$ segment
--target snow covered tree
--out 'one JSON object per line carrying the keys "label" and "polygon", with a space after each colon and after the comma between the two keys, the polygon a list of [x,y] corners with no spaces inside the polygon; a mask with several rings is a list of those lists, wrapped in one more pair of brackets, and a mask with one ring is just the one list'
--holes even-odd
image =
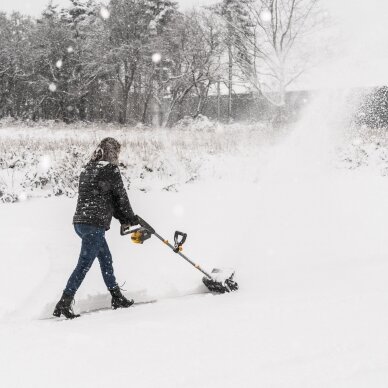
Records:
{"label": "snow covered tree", "polygon": [[239,1],[241,0],[223,0],[223,1],[210,8],[215,14],[221,17],[224,23],[224,42],[227,53],[227,81],[224,80],[228,87],[229,94],[228,103],[228,121],[231,121],[232,111],[232,99],[233,89],[234,67],[235,64],[241,64],[251,60],[246,45],[247,37],[252,37],[251,24],[249,14],[246,3],[250,3],[254,0]]}
{"label": "snow covered tree", "polygon": [[105,53],[104,47],[107,42],[107,35],[102,21],[100,15],[101,6],[93,0],[82,1],[78,0],[72,0],[72,6],[61,11],[61,20],[66,26],[70,27],[72,38],[70,44],[67,48],[67,55],[61,62],[61,66],[60,70],[67,83],[68,88],[66,92],[68,97],[68,115],[78,116],[79,119],[84,120],[95,110],[95,106],[99,97],[101,82],[109,77],[109,68],[102,59]]}
{"label": "snow covered tree", "polygon": [[119,106],[119,119],[120,123],[126,123],[128,110],[129,95],[137,75],[141,68],[144,68],[145,63],[150,64],[151,58],[151,43],[155,36],[162,34],[172,16],[176,11],[177,6],[175,2],[167,0],[112,0],[109,8],[110,12],[110,16],[107,21],[109,32],[109,58],[111,64],[114,68],[120,91],[118,100]]}
{"label": "snow covered tree", "polygon": [[[318,0],[222,0],[218,5],[182,14],[177,9],[177,3],[171,0],[112,0],[103,6],[98,0],[70,0],[71,4],[61,10],[51,2],[36,21],[18,14],[0,15],[0,116],[8,115],[25,118],[62,120],[66,122],[77,120],[116,120],[123,124],[127,121],[171,125],[185,114],[199,116],[206,105],[210,91],[223,83],[229,88],[228,118],[232,117],[232,97],[234,85],[239,81],[264,95],[275,105],[284,106],[286,88],[301,75],[310,64],[306,60],[308,35],[319,21]],[[191,103],[190,109],[186,107],[188,99]]]}
{"label": "snow covered tree", "polygon": [[250,22],[252,26],[254,34],[247,34],[243,31],[238,31],[246,42],[247,50],[249,54],[245,60],[240,61],[240,68],[255,89],[261,93],[274,104],[280,106],[284,106],[286,89],[311,67],[311,54],[309,41],[313,32],[322,26],[323,14],[319,7],[319,0],[258,0],[252,1],[242,0],[249,13]]}
{"label": "snow covered tree", "polygon": [[276,106],[277,114],[276,120],[280,122],[284,114],[286,89],[311,67],[313,62],[312,58],[317,50],[311,44],[313,34],[324,27],[326,13],[321,10],[319,0],[224,0],[213,8],[217,14],[222,16],[226,29],[226,37],[229,67],[229,116],[231,109],[231,103],[232,77],[240,77],[242,81],[260,96],[264,96],[271,104]]}
{"label": "snow covered tree", "polygon": [[174,22],[174,29],[170,35],[164,37],[164,43],[166,60],[164,66],[166,70],[164,77],[165,96],[168,102],[163,121],[165,125],[169,125],[177,119],[181,118],[180,114],[183,103],[189,97],[196,97],[198,102],[194,116],[201,114],[209,92],[210,87],[216,83],[220,76],[220,58],[223,52],[222,39],[222,33],[216,22],[208,12],[191,11],[185,15],[179,15]]}
{"label": "snow covered tree", "polygon": [[37,27],[33,33],[32,42],[32,48],[36,68],[33,81],[35,91],[37,92],[35,111],[41,119],[57,119],[66,120],[67,112],[67,98],[68,80],[63,76],[62,69],[62,63],[67,55],[67,48],[71,45],[72,37],[70,30],[61,21],[58,9],[50,3],[37,21]]}
{"label": "snow covered tree", "polygon": [[101,81],[109,77],[109,69],[104,60],[104,43],[107,39],[103,22],[100,16],[100,6],[92,0],[83,1],[73,0],[71,5],[67,8],[60,10],[55,6],[49,4],[38,20],[31,38],[31,49],[33,53],[35,64],[34,78],[30,81],[36,93],[34,113],[34,117],[67,121],[93,119],[99,117],[95,107],[98,103],[101,95]]}
{"label": "snow covered tree", "polygon": [[33,98],[30,94],[30,86],[29,82],[34,69],[30,48],[31,44],[30,33],[34,26],[33,22],[29,17],[24,17],[18,13],[14,13],[7,17],[5,13],[0,13],[0,112],[0,116],[25,117]]}

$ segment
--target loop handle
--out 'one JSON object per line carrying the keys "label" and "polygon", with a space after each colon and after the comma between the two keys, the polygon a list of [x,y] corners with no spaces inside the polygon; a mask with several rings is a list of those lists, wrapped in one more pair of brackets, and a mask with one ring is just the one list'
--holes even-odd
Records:
{"label": "loop handle", "polygon": [[174,235],[174,252],[177,253],[181,251],[182,251],[182,247],[185,242],[187,238],[187,234],[182,232],[176,231]]}

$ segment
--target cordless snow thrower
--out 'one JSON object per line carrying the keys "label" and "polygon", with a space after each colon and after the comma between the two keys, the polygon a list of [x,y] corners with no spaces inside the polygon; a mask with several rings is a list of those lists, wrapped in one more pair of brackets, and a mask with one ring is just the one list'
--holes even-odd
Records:
{"label": "cordless snow thrower", "polygon": [[213,269],[211,273],[209,273],[182,253],[183,249],[183,245],[186,241],[188,235],[177,230],[174,235],[174,245],[170,244],[170,242],[159,235],[154,228],[141,218],[138,216],[139,225],[133,227],[125,225],[122,225],[121,230],[121,235],[126,235],[131,234],[131,240],[135,243],[142,244],[154,235],[177,254],[205,275],[202,280],[204,284],[211,292],[224,294],[224,293],[238,290],[238,284],[233,280],[235,272],[233,270],[219,269]]}

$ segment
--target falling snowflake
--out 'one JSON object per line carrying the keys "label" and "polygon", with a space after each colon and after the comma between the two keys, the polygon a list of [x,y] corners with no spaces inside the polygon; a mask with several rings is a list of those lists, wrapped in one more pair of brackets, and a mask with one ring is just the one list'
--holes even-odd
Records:
{"label": "falling snowflake", "polygon": [[174,215],[174,216],[179,217],[183,217],[183,216],[185,212],[184,207],[180,204],[176,204],[173,208],[172,210]]}
{"label": "falling snowflake", "polygon": [[40,157],[39,162],[39,167],[41,171],[46,172],[51,166],[51,159],[49,155],[44,155]]}
{"label": "falling snowflake", "polygon": [[62,67],[63,63],[63,61],[62,60],[58,60],[56,63],[56,67],[59,69]]}
{"label": "falling snowflake", "polygon": [[152,20],[149,24],[149,30],[151,35],[153,36],[157,35],[157,25],[155,20]]}
{"label": "falling snowflake", "polygon": [[74,48],[71,46],[70,45],[67,49],[68,54],[69,53],[73,53],[74,52]]}
{"label": "falling snowflake", "polygon": [[107,19],[110,17],[110,13],[108,9],[105,7],[101,7],[100,12],[101,17],[106,20]]}
{"label": "falling snowflake", "polygon": [[215,128],[215,132],[218,134],[222,134],[226,131],[225,130],[224,126],[223,126],[218,123],[217,124]]}
{"label": "falling snowflake", "polygon": [[18,200],[21,202],[23,202],[27,200],[27,194],[23,192],[21,192],[18,196]]}
{"label": "falling snowflake", "polygon": [[50,87],[48,87],[51,92],[55,92],[57,89],[57,87],[55,83],[50,83],[49,86]]}
{"label": "falling snowflake", "polygon": [[72,112],[74,110],[73,106],[69,105],[71,106],[67,106],[67,110],[70,112]]}
{"label": "falling snowflake", "polygon": [[272,15],[270,11],[268,10],[263,10],[260,14],[260,18],[262,22],[267,23],[271,21],[272,19]]}
{"label": "falling snowflake", "polygon": [[159,53],[155,53],[152,55],[152,59],[153,63],[157,64],[158,62],[159,64],[162,58],[161,54]]}

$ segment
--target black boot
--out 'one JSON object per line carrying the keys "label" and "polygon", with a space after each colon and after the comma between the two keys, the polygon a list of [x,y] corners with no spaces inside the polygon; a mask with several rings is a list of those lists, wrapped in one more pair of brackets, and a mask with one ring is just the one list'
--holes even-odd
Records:
{"label": "black boot", "polygon": [[123,295],[122,294],[120,289],[118,286],[113,289],[109,290],[112,296],[112,299],[111,303],[112,309],[123,308],[127,308],[134,304],[134,300],[129,300]]}
{"label": "black boot", "polygon": [[73,300],[73,296],[69,295],[64,292],[60,300],[57,304],[53,313],[54,317],[59,317],[63,315],[68,319],[72,319],[76,318],[80,316],[79,314],[74,314],[73,310],[71,306]]}

